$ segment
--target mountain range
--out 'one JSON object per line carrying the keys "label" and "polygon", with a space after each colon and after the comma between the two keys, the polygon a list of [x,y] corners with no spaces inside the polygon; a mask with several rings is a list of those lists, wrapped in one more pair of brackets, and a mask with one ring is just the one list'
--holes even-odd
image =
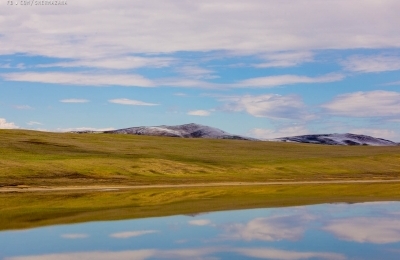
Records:
{"label": "mountain range", "polygon": [[293,142],[300,143],[322,144],[329,145],[359,145],[380,146],[395,146],[400,144],[385,139],[372,137],[371,136],[354,134],[348,133],[343,134],[339,134],[335,133],[335,134],[304,135],[298,136],[285,137],[273,139],[273,141]]}
{"label": "mountain range", "polygon": [[[162,136],[184,138],[200,138],[223,139],[249,140],[254,141],[262,141],[259,139],[238,135],[228,133],[220,129],[208,126],[193,123],[173,126],[162,125],[160,126],[147,126],[133,127],[115,130],[105,131],[73,131],[73,133],[97,133],[120,134],[146,135],[151,136]],[[305,135],[278,138],[266,140],[267,141],[288,142],[333,145],[359,145],[382,146],[395,146],[400,144],[385,139],[362,135],[352,134],[348,133],[344,134],[338,134],[333,134]]]}

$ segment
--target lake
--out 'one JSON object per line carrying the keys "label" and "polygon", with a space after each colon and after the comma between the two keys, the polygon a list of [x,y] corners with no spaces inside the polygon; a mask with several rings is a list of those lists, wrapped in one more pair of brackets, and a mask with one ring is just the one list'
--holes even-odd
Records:
{"label": "lake", "polygon": [[205,260],[228,259],[281,259],[285,260],[300,259],[400,259],[400,202],[372,202],[352,204],[324,204],[304,206],[213,212],[194,215],[186,215],[117,221],[90,222],[78,224],[50,226],[30,229],[0,232],[0,259],[9,260],[39,260],[93,259],[106,260],[117,259],[121,260],[130,259],[190,259]]}

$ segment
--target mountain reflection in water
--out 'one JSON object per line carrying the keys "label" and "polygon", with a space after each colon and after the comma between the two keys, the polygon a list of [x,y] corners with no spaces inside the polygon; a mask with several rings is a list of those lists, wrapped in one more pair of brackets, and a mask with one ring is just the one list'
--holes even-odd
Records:
{"label": "mountain reflection in water", "polygon": [[178,216],[117,221],[98,222],[70,225],[63,225],[17,231],[0,232],[0,259],[11,260],[35,260],[96,259],[104,260],[113,259],[134,259],[138,260],[157,259],[273,259],[291,260],[300,259],[400,259],[400,202],[375,202],[373,203],[345,204],[326,204],[306,206],[216,212],[191,216]]}

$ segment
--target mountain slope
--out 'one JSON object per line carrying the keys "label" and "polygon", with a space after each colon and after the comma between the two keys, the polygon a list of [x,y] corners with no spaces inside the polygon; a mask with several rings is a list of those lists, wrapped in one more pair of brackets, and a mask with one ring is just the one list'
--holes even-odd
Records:
{"label": "mountain slope", "polygon": [[168,126],[164,125],[158,126],[148,126],[134,127],[110,131],[106,131],[103,133],[124,134],[144,135],[157,136],[164,136],[186,138],[201,138],[224,139],[252,140],[256,140],[258,139],[238,135],[234,135],[226,132],[217,128],[192,123],[188,124],[173,126]]}
{"label": "mountain slope", "polygon": [[272,141],[294,142],[303,143],[322,144],[331,145],[359,145],[382,146],[395,146],[399,144],[388,140],[364,135],[360,135],[348,133],[344,134],[338,134],[333,134],[309,135],[294,136],[290,137],[285,137],[273,139]]}

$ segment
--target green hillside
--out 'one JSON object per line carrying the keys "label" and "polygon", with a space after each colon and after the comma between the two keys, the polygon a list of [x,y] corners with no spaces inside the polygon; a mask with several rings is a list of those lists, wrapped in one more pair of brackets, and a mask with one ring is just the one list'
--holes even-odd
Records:
{"label": "green hillside", "polygon": [[19,185],[74,185],[119,184],[129,185],[142,184],[172,184],[222,182],[249,182],[309,180],[313,181],[339,179],[391,179],[400,177],[400,147],[336,146],[254,141],[173,138],[111,134],[88,134],[54,133],[20,130],[0,130],[0,186]]}

